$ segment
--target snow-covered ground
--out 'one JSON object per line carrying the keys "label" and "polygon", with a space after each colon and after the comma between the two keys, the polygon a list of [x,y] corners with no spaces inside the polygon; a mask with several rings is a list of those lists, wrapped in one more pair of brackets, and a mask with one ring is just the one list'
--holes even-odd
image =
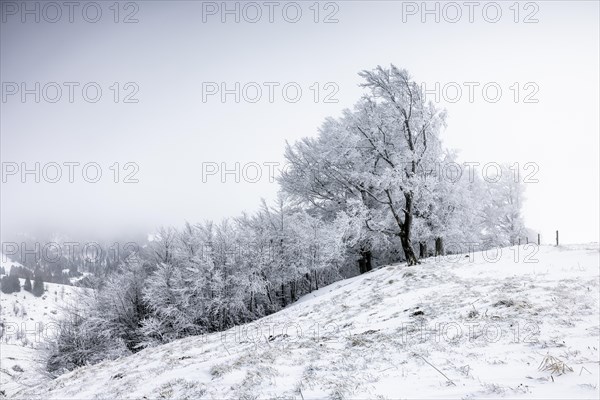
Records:
{"label": "snow-covered ground", "polygon": [[146,349],[132,356],[75,370],[52,381],[20,391],[16,397],[45,399],[136,398],[163,399],[286,398],[306,399],[323,398],[497,398],[599,398],[599,358],[599,244],[574,246],[530,248],[520,247],[504,248],[499,260],[492,262],[493,252],[485,259],[481,253],[429,260],[418,266],[393,265],[334,284],[308,295],[287,309],[252,323],[220,333],[183,339],[160,347]]}
{"label": "snow-covered ground", "polygon": [[[45,283],[45,292],[43,296],[37,297],[23,289],[19,292],[10,294],[0,293],[0,361],[0,398],[2,393],[10,398],[12,394],[18,390],[36,385],[41,381],[49,379],[44,371],[44,353],[48,340],[52,338],[55,333],[55,321],[59,316],[62,306],[68,303],[70,299],[75,297],[74,290],[84,290],[69,286],[49,283]],[[6,261],[1,265],[21,265],[14,262]],[[25,280],[20,279],[22,287]]]}

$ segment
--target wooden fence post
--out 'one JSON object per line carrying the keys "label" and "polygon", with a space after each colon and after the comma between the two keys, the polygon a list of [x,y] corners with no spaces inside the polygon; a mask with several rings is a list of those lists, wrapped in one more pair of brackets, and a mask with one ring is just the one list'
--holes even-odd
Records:
{"label": "wooden fence post", "polygon": [[540,235],[538,232],[537,239],[538,245],[540,245]]}
{"label": "wooden fence post", "polygon": [[560,231],[556,230],[556,246],[560,245],[559,244],[559,232]]}

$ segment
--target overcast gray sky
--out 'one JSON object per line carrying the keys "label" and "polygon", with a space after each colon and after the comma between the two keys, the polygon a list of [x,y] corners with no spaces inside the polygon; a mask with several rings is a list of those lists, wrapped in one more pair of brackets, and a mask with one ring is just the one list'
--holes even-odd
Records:
{"label": "overcast gray sky", "polygon": [[[102,234],[149,231],[160,225],[221,218],[256,209],[262,197],[273,199],[278,185],[269,181],[267,163],[283,163],[284,142],[315,135],[323,119],[353,105],[360,95],[358,71],[392,63],[407,70],[430,91],[431,99],[449,111],[448,126],[443,135],[446,146],[459,149],[462,162],[518,162],[523,176],[533,172],[540,182],[526,184],[525,222],[549,241],[558,228],[565,243],[599,240],[599,7],[597,1],[505,2],[480,2],[471,11],[462,2],[437,4],[439,23],[435,19],[436,2],[427,3],[433,13],[423,13],[422,2],[372,2],[361,1],[256,3],[250,6],[228,2],[228,10],[239,10],[239,23],[235,14],[221,14],[223,2],[149,1],[121,3],[117,11],[112,2],[75,2],[70,23],[69,9],[58,1],[59,8],[40,2],[3,2],[1,32],[1,155],[4,172],[1,199],[2,234],[40,230]],[[234,167],[237,161],[241,167],[252,161],[262,166],[263,177],[253,184],[226,174],[224,184],[219,173],[202,178],[202,165]],[[82,165],[96,162],[103,174],[97,184],[84,181]],[[34,168],[37,161],[43,170],[38,184],[31,173],[21,180],[21,167]],[[239,104],[232,93],[221,99],[221,81],[231,90],[240,82]],[[56,174],[53,162],[61,165],[62,177],[57,183],[50,183]],[[73,184],[68,180],[66,163],[73,163]],[[246,177],[254,178],[256,169],[246,168]],[[91,168],[85,178],[92,181],[96,172]],[[256,85],[262,89],[262,97],[256,100]],[[441,98],[434,98],[437,81]],[[94,104],[98,86],[103,92]],[[22,100],[23,89],[31,90]],[[57,85],[63,94],[57,99]],[[463,92],[457,100],[457,87]]]}

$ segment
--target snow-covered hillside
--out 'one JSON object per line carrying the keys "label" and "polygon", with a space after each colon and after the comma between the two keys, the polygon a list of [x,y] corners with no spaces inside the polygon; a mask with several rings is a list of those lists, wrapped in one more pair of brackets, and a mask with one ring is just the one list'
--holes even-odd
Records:
{"label": "snow-covered hillside", "polygon": [[485,260],[482,253],[449,257],[443,260],[430,259],[418,266],[393,265],[331,285],[307,296],[285,310],[255,322],[220,333],[183,339],[160,347],[146,349],[132,356],[75,370],[53,381],[19,392],[17,397],[67,399],[112,398],[290,398],[303,399],[328,398],[489,398],[503,396],[513,398],[599,398],[599,250],[597,244],[560,247],[543,246],[538,250],[522,247],[503,248],[499,261],[492,263],[493,251]]}
{"label": "snow-covered hillside", "polygon": [[[48,379],[44,371],[43,352],[48,341],[54,336],[56,326],[54,321],[59,317],[61,307],[75,297],[74,291],[81,289],[59,284],[45,283],[45,291],[43,296],[37,297],[23,289],[19,292],[10,294],[0,293],[0,321],[1,325],[0,348],[0,391],[10,398],[12,394],[18,390],[36,385],[44,379]],[[22,287],[25,280],[20,279]],[[9,261],[7,264],[18,265]]]}

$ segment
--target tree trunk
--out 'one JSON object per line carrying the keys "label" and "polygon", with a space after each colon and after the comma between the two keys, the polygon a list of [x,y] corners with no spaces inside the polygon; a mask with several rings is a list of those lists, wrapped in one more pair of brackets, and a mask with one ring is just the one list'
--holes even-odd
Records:
{"label": "tree trunk", "polygon": [[366,264],[365,262],[366,271],[368,272],[372,270],[373,269],[372,262],[372,252],[369,250],[365,252],[365,258]]}
{"label": "tree trunk", "polygon": [[428,256],[427,251],[427,243],[425,242],[420,242],[419,245],[419,258],[425,258]]}
{"label": "tree trunk", "polygon": [[290,284],[290,293],[291,301],[292,303],[296,301],[297,299],[296,295],[297,293],[297,283],[296,281],[292,281]]}
{"label": "tree trunk", "polygon": [[368,272],[372,270],[372,252],[369,250],[362,250],[361,248],[360,254],[360,258],[358,261],[359,266],[359,270],[361,274]]}
{"label": "tree trunk", "polygon": [[359,273],[362,274],[366,272],[366,262],[365,258],[361,256],[358,261],[359,269]]}
{"label": "tree trunk", "polygon": [[286,302],[285,285],[283,282],[281,285],[281,301],[282,307],[286,307],[287,303]]}
{"label": "tree trunk", "polygon": [[412,243],[409,237],[405,235],[400,235],[400,238],[402,246],[406,260],[408,266],[411,266],[419,264],[419,262],[413,249],[412,244]]}
{"label": "tree trunk", "polygon": [[401,227],[400,232],[400,237],[407,264],[409,266],[420,264],[415,254],[410,237],[412,225],[413,211],[412,213],[413,194],[409,192],[404,193],[405,199],[404,220]]}
{"label": "tree trunk", "polygon": [[437,256],[441,256],[445,255],[444,249],[443,240],[441,237],[437,237],[435,241],[435,255]]}

